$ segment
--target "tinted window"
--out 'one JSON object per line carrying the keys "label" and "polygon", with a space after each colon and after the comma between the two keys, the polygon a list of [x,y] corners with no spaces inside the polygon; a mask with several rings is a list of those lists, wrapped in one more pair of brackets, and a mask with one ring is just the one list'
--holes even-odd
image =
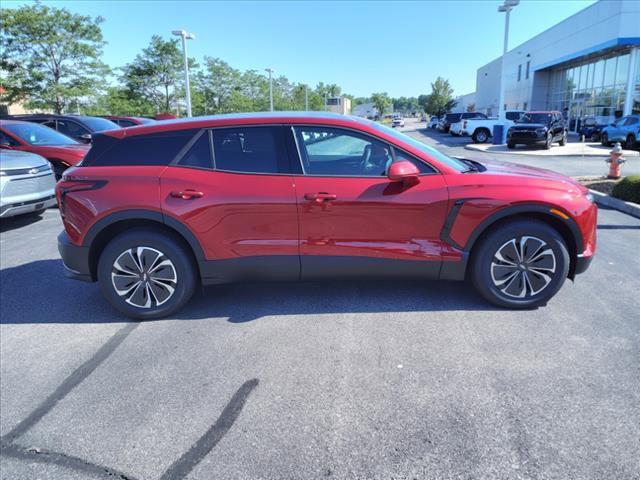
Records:
{"label": "tinted window", "polygon": [[7,136],[4,132],[0,131],[0,144],[3,145],[15,146],[19,145],[19,143],[8,135]]}
{"label": "tinted window", "polygon": [[184,156],[179,160],[178,165],[188,167],[202,168],[209,169],[213,168],[213,162],[210,147],[209,131],[204,131]]}
{"label": "tinted window", "polygon": [[73,138],[77,138],[84,134],[90,133],[87,129],[81,126],[77,123],[72,121],[62,120],[57,120],[57,129],[60,133],[64,134]]}
{"label": "tinted window", "polygon": [[506,118],[513,121],[517,120],[520,118],[521,114],[520,112],[506,112]]}
{"label": "tinted window", "polygon": [[383,142],[348,130],[326,127],[296,127],[295,131],[302,158],[305,174],[327,176],[379,176],[386,175],[387,170],[393,159],[390,146]]}
{"label": "tinted window", "polygon": [[107,119],[95,117],[81,117],[82,121],[90,128],[94,131],[102,131],[121,128],[117,124]]}
{"label": "tinted window", "polygon": [[281,138],[281,127],[244,127],[242,128],[224,128],[213,130],[213,136],[215,168],[219,170],[248,173],[280,173],[287,170],[286,164],[288,160]]}
{"label": "tinted window", "polygon": [[148,165],[168,165],[186,145],[196,132],[195,130],[183,130],[179,131],[165,132],[154,134],[126,137],[122,139],[116,139],[108,135],[96,135],[94,143],[82,164],[86,166]]}
{"label": "tinted window", "polygon": [[116,120],[115,122],[120,126],[124,128],[129,127],[136,125],[133,121],[127,120]]}
{"label": "tinted window", "polygon": [[634,117],[629,117],[624,125],[627,126],[635,124],[638,122],[638,119]]}

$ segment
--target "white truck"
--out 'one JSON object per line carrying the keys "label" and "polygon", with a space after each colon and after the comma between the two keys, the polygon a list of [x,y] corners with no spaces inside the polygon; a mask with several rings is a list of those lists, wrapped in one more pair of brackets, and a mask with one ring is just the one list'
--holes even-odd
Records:
{"label": "white truck", "polygon": [[487,143],[492,136],[494,126],[500,124],[504,124],[505,131],[517,121],[525,111],[517,110],[508,110],[505,112],[506,122],[497,118],[490,118],[486,119],[476,118],[464,119],[459,122],[452,124],[450,129],[454,134],[466,136],[470,136],[475,143]]}

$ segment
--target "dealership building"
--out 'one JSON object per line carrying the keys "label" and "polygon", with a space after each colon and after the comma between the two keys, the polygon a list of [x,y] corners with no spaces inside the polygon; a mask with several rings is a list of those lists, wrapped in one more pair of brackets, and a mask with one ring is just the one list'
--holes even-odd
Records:
{"label": "dealership building", "polygon": [[[478,69],[476,78],[475,109],[491,115],[497,115],[502,68],[505,73],[505,109],[540,110],[558,110],[563,112],[567,118],[570,130],[574,131],[577,127],[579,118],[595,117],[599,123],[608,123],[617,117],[640,112],[640,0],[601,0],[588,7],[506,53],[504,59],[500,57]],[[517,16],[517,8],[511,13]]]}

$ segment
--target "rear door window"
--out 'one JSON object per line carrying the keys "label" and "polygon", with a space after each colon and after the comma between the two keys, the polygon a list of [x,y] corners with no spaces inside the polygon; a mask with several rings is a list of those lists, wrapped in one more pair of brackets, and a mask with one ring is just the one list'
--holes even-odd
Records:
{"label": "rear door window", "polygon": [[59,132],[73,138],[77,138],[82,135],[90,133],[87,129],[75,122],[66,120],[57,120],[57,128]]}
{"label": "rear door window", "polygon": [[289,162],[283,136],[282,127],[278,126],[257,126],[255,127],[221,128],[212,130],[213,138],[215,169],[229,172],[270,174],[285,173],[289,171]]}

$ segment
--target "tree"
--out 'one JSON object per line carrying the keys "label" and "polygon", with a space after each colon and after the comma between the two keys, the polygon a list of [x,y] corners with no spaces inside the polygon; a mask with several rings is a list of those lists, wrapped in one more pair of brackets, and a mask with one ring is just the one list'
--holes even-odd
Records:
{"label": "tree", "polygon": [[[178,40],[172,39],[164,41],[159,35],[154,35],[151,39],[149,46],[136,56],[133,62],[123,67],[123,75],[122,79],[126,87],[132,95],[137,96],[155,105],[157,110],[167,112],[171,110],[171,106],[179,93],[184,93],[183,78],[183,55],[178,46]],[[193,59],[189,59],[190,70],[197,66]]]}
{"label": "tree", "polygon": [[10,102],[27,99],[27,107],[50,109],[61,114],[72,100],[95,93],[109,71],[108,67],[100,61],[104,44],[101,28],[102,18],[74,14],[67,10],[48,6],[38,2],[31,5],[25,5],[15,9],[7,8],[0,9],[0,71],[1,85],[5,91],[6,100]]}
{"label": "tree", "polygon": [[105,93],[96,97],[95,101],[85,106],[84,113],[91,115],[102,115],[107,114],[120,115],[153,116],[157,111],[154,104],[142,98],[136,96],[132,96],[128,90],[122,87],[108,87]]}
{"label": "tree", "polygon": [[432,92],[428,95],[426,103],[426,112],[432,115],[443,115],[452,109],[457,102],[453,98],[453,90],[449,83],[449,81],[442,78],[443,77],[439,77],[431,84]]}
{"label": "tree", "polygon": [[386,92],[381,93],[376,93],[372,94],[371,99],[374,106],[378,111],[379,115],[382,117],[392,104],[391,100]]}

